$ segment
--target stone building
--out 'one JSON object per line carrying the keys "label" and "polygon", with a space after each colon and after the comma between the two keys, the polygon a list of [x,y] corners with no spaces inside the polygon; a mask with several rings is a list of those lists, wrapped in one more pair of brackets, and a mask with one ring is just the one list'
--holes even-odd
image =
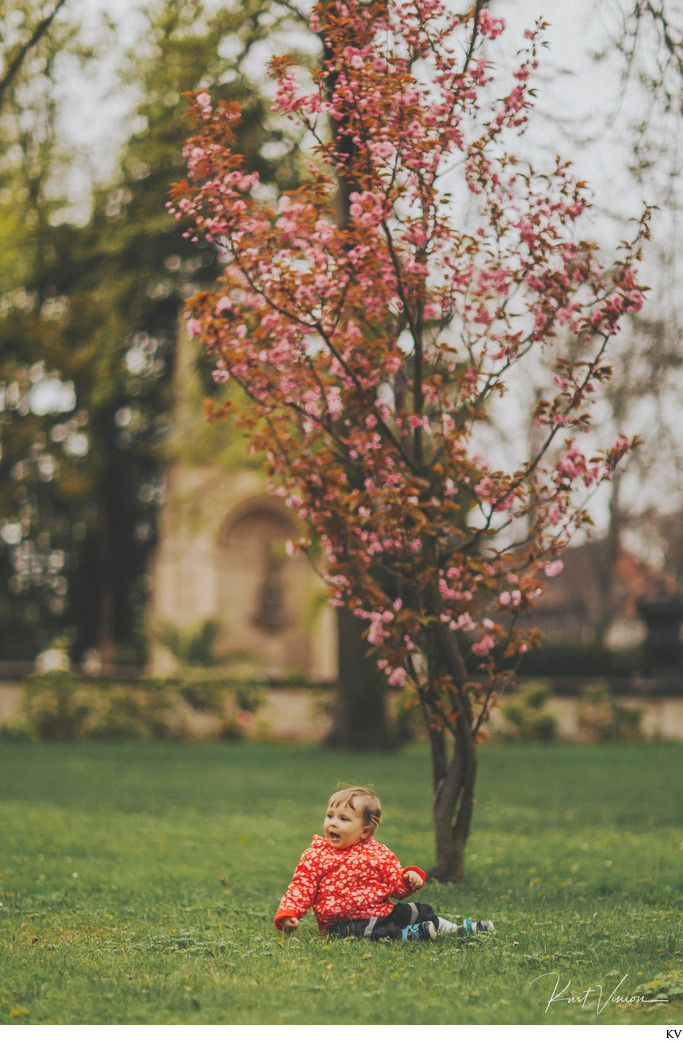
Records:
{"label": "stone building", "polygon": [[151,602],[149,616],[150,672],[161,675],[177,669],[177,662],[158,637],[162,627],[171,624],[179,633],[189,633],[211,618],[221,624],[215,651],[220,654],[249,653],[251,668],[260,675],[274,678],[305,677],[317,680],[333,680],[336,673],[336,638],[334,614],[326,603],[325,587],[304,556],[288,557],[284,545],[298,533],[298,522],[280,498],[267,493],[264,470],[247,454],[243,440],[222,423],[208,424],[203,416],[201,391],[195,365],[195,348],[185,334],[183,324],[177,350],[174,430],[168,444],[167,491],[161,514],[159,543],[151,575]]}

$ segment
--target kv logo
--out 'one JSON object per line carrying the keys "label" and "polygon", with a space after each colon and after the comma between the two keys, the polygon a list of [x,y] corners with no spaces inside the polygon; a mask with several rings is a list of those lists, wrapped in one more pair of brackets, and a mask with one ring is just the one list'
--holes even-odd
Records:
{"label": "kv logo", "polygon": [[682,1029],[666,1029],[666,1039],[679,1039],[683,1031]]}

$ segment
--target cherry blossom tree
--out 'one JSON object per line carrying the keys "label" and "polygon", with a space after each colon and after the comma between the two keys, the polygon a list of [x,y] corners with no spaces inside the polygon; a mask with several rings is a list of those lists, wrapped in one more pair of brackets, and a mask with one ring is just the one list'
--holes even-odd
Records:
{"label": "cherry blossom tree", "polygon": [[[319,73],[304,74],[287,55],[272,60],[276,110],[305,129],[311,144],[304,184],[276,200],[268,197],[232,149],[240,111],[202,91],[193,97],[194,133],[187,145],[189,180],[174,186],[172,211],[188,224],[187,235],[219,244],[226,264],[219,286],[190,301],[190,327],[214,358],[214,379],[237,390],[213,415],[235,412],[254,449],[266,453],[273,488],[301,516],[305,531],[291,552],[306,552],[330,585],[334,603],[349,606],[366,624],[368,642],[392,685],[409,688],[422,709],[431,743],[437,879],[463,880],[465,847],[472,819],[479,742],[487,719],[523,653],[539,638],[524,622],[572,534],[590,523],[584,498],[609,477],[632,443],[624,437],[599,451],[591,447],[590,410],[609,374],[608,345],[623,313],[639,310],[643,297],[634,272],[646,231],[646,215],[618,258],[605,265],[578,231],[588,205],[586,188],[559,159],[550,171],[538,172],[515,160],[509,145],[528,120],[542,23],[528,31],[513,80],[499,85],[487,51],[505,27],[479,0],[468,14],[454,15],[441,0],[347,0],[315,7],[311,27],[323,38],[326,56]],[[552,360],[550,388],[535,404],[536,446],[531,456],[501,465],[511,448],[488,443],[489,418],[524,383],[528,361],[545,352]],[[339,185],[349,191],[348,223],[335,220]],[[581,346],[564,356],[553,347],[564,336]],[[344,129],[344,149],[329,124]]]}

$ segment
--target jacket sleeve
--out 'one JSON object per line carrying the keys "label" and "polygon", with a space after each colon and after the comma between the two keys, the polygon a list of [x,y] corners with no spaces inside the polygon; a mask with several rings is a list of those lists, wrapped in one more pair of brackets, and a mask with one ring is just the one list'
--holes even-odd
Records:
{"label": "jacket sleeve", "polygon": [[[420,868],[413,866],[403,868],[398,859],[388,848],[383,847],[379,869],[382,879],[393,888],[389,897],[396,898],[404,898],[413,894],[423,886],[426,875]],[[405,878],[405,874],[411,871],[417,873],[421,878],[421,883],[418,888],[411,886]]]}
{"label": "jacket sleeve", "polygon": [[275,925],[278,930],[282,930],[280,921],[286,917],[301,918],[312,905],[316,895],[318,886],[318,880],[309,848],[303,854],[295,871],[291,882],[280,903],[275,919]]}

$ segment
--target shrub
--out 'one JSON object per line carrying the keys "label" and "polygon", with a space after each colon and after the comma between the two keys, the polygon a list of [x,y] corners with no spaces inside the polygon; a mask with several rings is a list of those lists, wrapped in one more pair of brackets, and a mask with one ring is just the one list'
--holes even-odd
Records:
{"label": "shrub", "polygon": [[101,686],[94,684],[84,684],[84,691],[89,694],[92,713],[82,733],[94,738],[140,738],[144,737],[167,738],[171,731],[171,722],[176,701],[171,694],[156,686],[150,686],[144,683]]}
{"label": "shrub", "polygon": [[596,742],[627,741],[642,741],[641,721],[643,710],[621,705],[606,687],[601,685],[584,687],[578,706],[577,722],[583,739]]}
{"label": "shrub", "polygon": [[66,671],[50,671],[31,675],[24,682],[23,717],[13,723],[14,729],[42,739],[111,738],[152,738],[185,740],[203,738],[239,738],[245,735],[261,702],[261,685],[251,680],[229,681],[198,675],[186,678],[144,679],[124,684],[97,679],[82,679]]}
{"label": "shrub", "polygon": [[0,739],[17,742],[35,741],[38,737],[35,729],[25,717],[17,716],[5,720],[0,723]]}
{"label": "shrub", "polygon": [[68,671],[57,669],[31,675],[24,680],[24,712],[27,719],[40,738],[55,739],[74,739],[83,733],[85,722],[91,711],[76,677]]}
{"label": "shrub", "polygon": [[[193,709],[203,712],[221,712],[226,699],[225,682],[217,679],[201,671],[197,672],[189,671],[176,681],[180,697]],[[169,684],[173,684],[172,680]]]}
{"label": "shrub", "polygon": [[543,712],[543,707],[552,693],[548,685],[540,684],[524,689],[515,695],[505,699],[501,706],[501,711],[509,727],[504,737],[509,741],[536,741],[549,742],[555,740],[557,733],[557,724],[552,715]]}

